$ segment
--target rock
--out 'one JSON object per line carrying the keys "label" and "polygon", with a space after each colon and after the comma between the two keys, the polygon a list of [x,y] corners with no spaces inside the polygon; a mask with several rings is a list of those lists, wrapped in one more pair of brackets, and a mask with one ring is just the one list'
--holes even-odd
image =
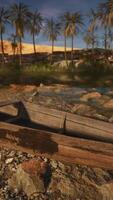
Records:
{"label": "rock", "polygon": [[102,115],[98,113],[96,113],[92,116],[95,118],[103,121],[108,121],[108,118],[107,117]]}
{"label": "rock", "polygon": [[76,183],[77,190],[76,188],[78,196],[83,197],[85,198],[83,199],[92,200],[103,200],[103,197],[100,191],[100,187],[93,182],[89,180],[86,176],[83,175],[81,180],[80,181],[79,185],[77,181],[77,185]]}
{"label": "rock", "polygon": [[14,189],[15,191],[15,188],[18,192],[21,191],[25,192],[25,194],[29,197],[33,194],[39,192],[43,193],[44,191],[45,193],[44,181],[43,176],[46,174],[48,166],[46,165],[48,164],[41,160],[33,160],[35,159],[28,161],[24,162],[18,166],[16,173],[13,174],[12,178],[8,181],[10,188]]}
{"label": "rock", "polygon": [[33,85],[25,85],[27,86],[23,86],[24,93],[25,92],[31,92],[29,93],[37,91],[37,86]]}
{"label": "rock", "polygon": [[107,184],[103,184],[99,189],[99,190],[102,195],[102,200],[105,200],[103,199],[108,200],[113,200],[113,183],[109,183]]}
{"label": "rock", "polygon": [[99,98],[93,99],[90,101],[96,105],[101,106],[107,102],[111,99],[110,97],[106,95],[103,95]]}
{"label": "rock", "polygon": [[78,66],[80,65],[85,62],[84,61],[83,59],[78,59],[80,60],[77,60],[75,64],[76,68],[80,67]]}
{"label": "rock", "polygon": [[10,84],[10,89],[12,90],[16,90],[20,88],[20,86],[16,84]]}
{"label": "rock", "polygon": [[5,163],[8,164],[12,163],[13,162],[13,158],[8,158]]}
{"label": "rock", "polygon": [[57,161],[51,160],[51,166],[56,169],[58,166],[58,165]]}
{"label": "rock", "polygon": [[74,198],[76,197],[76,190],[74,185],[68,177],[63,177],[59,178],[55,177],[53,178],[52,178],[51,182],[47,191],[47,192],[52,193],[53,193],[59,190],[61,193],[62,194],[63,194],[69,197]]}
{"label": "rock", "polygon": [[109,109],[113,109],[113,99],[112,99],[108,101],[103,105],[104,108]]}
{"label": "rock", "polygon": [[113,90],[111,90],[107,92],[107,96],[108,95],[112,97],[113,97]]}
{"label": "rock", "polygon": [[[72,65],[72,61],[71,60],[67,60],[67,63],[65,60],[61,60],[61,61],[54,62],[53,67],[56,67],[62,69],[66,69],[70,66]],[[80,67],[78,66],[84,62],[84,60],[82,59],[75,59],[77,60],[73,60],[74,67],[76,68]],[[68,63],[68,67],[67,65]]]}
{"label": "rock", "polygon": [[71,197],[71,198],[75,198],[76,196],[76,192],[75,187],[73,183],[70,179],[65,177],[63,180],[62,178],[58,184],[58,188],[62,194],[64,194]]}
{"label": "rock", "polygon": [[95,114],[96,114],[96,110],[90,106],[89,105],[81,104],[75,104],[73,108],[72,107],[72,112],[80,115],[89,116],[89,117]]}
{"label": "rock", "polygon": [[99,92],[91,92],[89,93],[88,93],[84,95],[79,99],[82,101],[88,102],[86,101],[99,98],[102,96]]}
{"label": "rock", "polygon": [[101,185],[105,184],[110,181],[112,180],[112,179],[108,171],[103,170],[105,169],[98,168],[94,168],[90,171],[92,171],[92,174],[90,172],[89,175],[93,175],[92,177],[90,176],[90,180],[94,181],[96,184],[101,186]]}
{"label": "rock", "polygon": [[16,92],[17,91],[29,93],[30,92],[35,92],[33,91],[37,90],[37,86],[33,85],[20,85],[14,84],[10,84],[10,88],[11,90]]}
{"label": "rock", "polygon": [[44,87],[44,84],[42,83],[41,82],[39,86],[40,88]]}
{"label": "rock", "polygon": [[[62,61],[58,61],[53,64],[53,67],[56,67],[60,69],[67,69],[67,65],[65,60],[60,60]],[[72,64],[71,63],[71,61],[69,60],[67,60],[68,65]]]}
{"label": "rock", "polygon": [[113,123],[113,116],[109,118],[111,119],[107,120],[111,123]]}

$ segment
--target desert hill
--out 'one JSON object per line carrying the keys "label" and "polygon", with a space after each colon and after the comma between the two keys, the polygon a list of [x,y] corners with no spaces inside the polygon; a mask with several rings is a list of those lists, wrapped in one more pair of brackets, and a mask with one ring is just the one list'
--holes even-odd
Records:
{"label": "desert hill", "polygon": [[[23,48],[23,54],[33,53],[34,52],[33,49],[33,45],[28,43],[24,43],[22,44]],[[40,52],[38,53],[42,52],[46,52],[51,53],[51,46],[43,45],[36,45],[37,52]],[[13,53],[12,50],[11,43],[10,42],[5,40],[4,43],[5,54],[6,53],[7,53],[11,55]],[[60,47],[56,46],[54,47],[54,51],[64,51],[64,47]],[[68,51],[72,49],[71,48],[67,48]],[[0,52],[1,54],[1,50],[0,48]],[[18,52],[18,49],[17,50]]]}

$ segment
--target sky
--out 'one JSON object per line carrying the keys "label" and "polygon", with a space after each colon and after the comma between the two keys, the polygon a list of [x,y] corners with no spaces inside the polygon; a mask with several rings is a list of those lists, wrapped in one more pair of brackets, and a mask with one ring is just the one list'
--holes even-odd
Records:
{"label": "sky", "polygon": [[[85,14],[87,14],[89,12],[90,8],[96,8],[100,2],[101,3],[105,1],[103,0],[20,0],[0,0],[0,6],[4,6],[6,7],[15,2],[18,3],[18,2],[22,2],[28,5],[31,9],[35,10],[36,8],[41,12],[44,17],[55,17],[59,16],[62,12],[67,11],[81,11],[84,17],[84,23],[85,25],[80,35],[75,38],[74,43],[74,47],[83,48],[85,47],[85,45],[82,38],[83,37],[83,33],[85,30],[85,26],[87,26],[87,20],[85,16]],[[39,44],[45,44],[50,45],[50,42],[48,42],[47,38],[41,35],[39,35],[36,39],[36,43]],[[56,41],[55,45],[59,46],[63,46],[63,39],[60,37],[59,36],[57,43]],[[31,43],[32,41],[32,40],[29,34],[27,32],[24,41],[27,42]],[[9,26],[8,31],[8,32],[5,36],[5,38],[9,37],[11,31],[12,31]],[[72,41],[68,40],[68,46],[71,46],[71,42]]]}

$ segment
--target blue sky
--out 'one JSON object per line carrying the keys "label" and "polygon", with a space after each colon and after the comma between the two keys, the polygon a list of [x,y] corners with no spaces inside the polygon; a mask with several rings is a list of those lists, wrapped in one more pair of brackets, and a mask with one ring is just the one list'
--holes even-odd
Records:
{"label": "blue sky", "polygon": [[[83,15],[87,14],[90,8],[96,8],[100,2],[101,3],[105,1],[103,0],[23,0],[22,2],[26,4],[32,9],[36,9],[36,8],[46,17],[56,17],[64,11],[80,11],[84,14]],[[83,33],[82,31],[81,35],[77,36],[77,37],[74,42],[74,46],[77,47],[84,47],[85,45],[82,39]],[[19,0],[0,0],[0,6],[8,6],[13,3],[16,2],[20,2]],[[47,40],[46,38],[41,35],[39,35],[36,39],[37,44],[50,44]],[[26,32],[25,42],[32,42],[32,40],[29,34],[27,33]],[[56,45],[62,46],[63,45],[63,41],[62,38],[58,38],[58,40],[56,43]],[[5,38],[9,37],[11,31],[12,31],[9,27],[8,33],[9,34],[5,35]],[[84,22],[86,26],[87,24],[87,22],[85,16],[84,17]],[[71,43],[69,39],[68,41],[68,45],[69,47]],[[85,28],[86,27],[84,27],[83,32]]]}

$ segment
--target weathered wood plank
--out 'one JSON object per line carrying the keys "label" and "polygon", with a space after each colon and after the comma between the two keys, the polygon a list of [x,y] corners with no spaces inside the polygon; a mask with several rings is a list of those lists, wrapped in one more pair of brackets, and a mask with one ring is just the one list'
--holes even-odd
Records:
{"label": "weathered wood plank", "polygon": [[18,110],[15,106],[20,103],[18,102],[20,101],[13,100],[7,100],[9,101],[0,102],[0,111],[1,113],[5,113],[10,115],[15,116],[18,114]]}
{"label": "weathered wood plank", "polygon": [[[16,104],[16,108],[13,108],[12,105],[9,107],[4,107],[6,112],[13,114],[15,113],[17,116],[27,120],[28,119],[29,119],[34,123],[45,126],[46,127],[51,128],[55,130],[66,134],[67,135],[76,136],[81,138],[94,139],[92,140],[102,141],[106,142],[113,143],[113,124],[93,119],[90,119],[90,118],[77,115],[64,112],[53,109],[46,108],[32,103],[24,102],[22,103],[18,103]],[[3,113],[3,106],[0,110],[1,112],[1,109]]]}
{"label": "weathered wood plank", "polygon": [[15,125],[4,123],[0,123],[0,145],[1,147],[6,146],[4,147],[20,150],[31,153],[37,155],[41,155],[60,160],[68,163],[77,164],[75,163],[87,165],[95,167],[100,167],[108,169],[113,169],[113,144],[88,140],[61,135],[44,131],[36,130],[28,128],[26,128]]}
{"label": "weathered wood plank", "polygon": [[[39,106],[39,105],[34,104],[25,102],[24,105],[28,113],[29,117],[33,122],[41,124],[55,129],[60,130],[68,135],[72,134],[71,135],[85,138],[89,139],[93,139],[101,141],[109,142],[113,143],[113,124],[97,120],[86,117],[81,116],[60,111]],[[61,124],[64,124],[64,130],[62,125],[62,127],[61,128]]]}
{"label": "weathered wood plank", "polygon": [[4,101],[0,102],[0,107],[9,106],[7,105],[16,104],[20,102],[16,100],[15,100],[6,100],[8,101]]}

